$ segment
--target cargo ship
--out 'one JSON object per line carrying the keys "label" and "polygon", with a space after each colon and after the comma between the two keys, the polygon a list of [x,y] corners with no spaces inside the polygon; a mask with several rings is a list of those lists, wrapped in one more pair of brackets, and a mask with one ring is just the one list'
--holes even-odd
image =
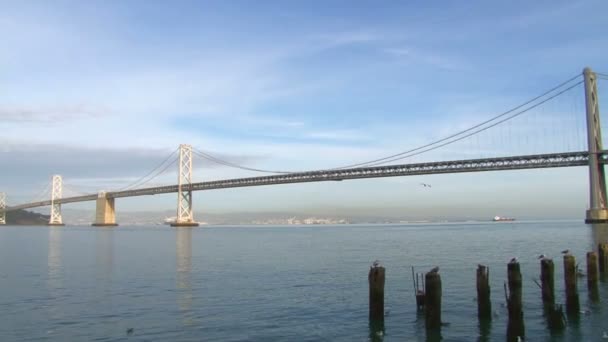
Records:
{"label": "cargo ship", "polygon": [[494,222],[507,221],[515,221],[515,219],[513,218],[509,218],[505,217],[495,216],[493,219]]}

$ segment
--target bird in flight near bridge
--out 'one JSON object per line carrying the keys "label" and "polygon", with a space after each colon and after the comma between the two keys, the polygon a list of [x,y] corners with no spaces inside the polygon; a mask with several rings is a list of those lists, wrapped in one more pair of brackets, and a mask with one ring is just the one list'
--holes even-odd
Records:
{"label": "bird in flight near bridge", "polygon": [[430,188],[433,187],[429,184],[425,183],[420,183],[420,185],[423,185],[421,186]]}

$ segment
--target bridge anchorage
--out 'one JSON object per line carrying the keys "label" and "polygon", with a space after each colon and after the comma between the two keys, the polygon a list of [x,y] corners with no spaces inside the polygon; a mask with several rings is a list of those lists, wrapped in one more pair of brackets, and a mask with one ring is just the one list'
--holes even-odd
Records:
{"label": "bridge anchorage", "polygon": [[601,161],[601,151],[603,151],[600,121],[599,103],[597,85],[597,75],[589,68],[585,68],[583,72],[584,80],[586,112],[589,161],[590,208],[586,212],[585,223],[604,223],[608,222],[608,210],[606,206],[606,186],[604,165]]}
{"label": "bridge anchorage", "polygon": [[51,226],[64,226],[62,221],[61,208],[61,203],[57,201],[62,198],[62,177],[59,175],[54,175],[52,179],[51,203],[51,207],[50,218],[48,225]]}
{"label": "bridge anchorage", "polygon": [[179,148],[178,192],[177,212],[176,221],[170,225],[176,227],[195,227],[200,225],[193,219],[192,198],[192,145],[181,144]]}

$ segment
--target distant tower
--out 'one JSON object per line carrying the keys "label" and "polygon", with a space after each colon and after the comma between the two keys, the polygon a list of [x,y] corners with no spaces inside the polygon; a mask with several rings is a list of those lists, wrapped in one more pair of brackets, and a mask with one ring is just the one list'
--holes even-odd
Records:
{"label": "distant tower", "polygon": [[63,226],[61,211],[61,204],[56,201],[62,198],[62,177],[59,175],[54,175],[52,179],[51,209],[51,213],[49,223],[48,225],[55,226]]}
{"label": "distant tower", "polygon": [[191,188],[192,182],[192,145],[181,144],[179,149],[178,192],[177,215],[175,223],[171,225],[175,227],[183,226],[190,227],[198,226],[198,223],[194,221],[192,207],[192,192]]}
{"label": "distant tower", "polygon": [[6,214],[4,210],[6,209],[6,195],[4,192],[0,192],[0,225],[2,225],[6,224]]}

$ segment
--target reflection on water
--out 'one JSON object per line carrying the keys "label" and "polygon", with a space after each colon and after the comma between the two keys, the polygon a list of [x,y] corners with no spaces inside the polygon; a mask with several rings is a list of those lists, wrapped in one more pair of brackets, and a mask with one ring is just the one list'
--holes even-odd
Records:
{"label": "reflection on water", "polygon": [[[48,250],[48,272],[47,285],[51,299],[54,301],[60,301],[61,293],[63,286],[63,277],[61,251],[61,241],[62,227],[49,227]],[[59,318],[62,312],[59,305],[54,305],[49,305],[49,314],[50,318]]]}
{"label": "reflection on water", "polygon": [[192,228],[176,228],[176,276],[177,300],[178,307],[182,314],[185,325],[193,325],[192,308],[192,302],[193,300],[191,278],[192,260]]}
{"label": "reflection on water", "polygon": [[61,250],[61,233],[62,228],[58,227],[49,227],[49,233],[48,264],[48,286],[51,291],[58,289],[62,287],[62,273]]}
{"label": "reflection on water", "polygon": [[96,229],[95,234],[96,239],[95,241],[96,257],[95,261],[96,267],[96,284],[97,296],[99,301],[111,306],[112,298],[111,294],[113,273],[114,235],[115,233],[113,229]]}

